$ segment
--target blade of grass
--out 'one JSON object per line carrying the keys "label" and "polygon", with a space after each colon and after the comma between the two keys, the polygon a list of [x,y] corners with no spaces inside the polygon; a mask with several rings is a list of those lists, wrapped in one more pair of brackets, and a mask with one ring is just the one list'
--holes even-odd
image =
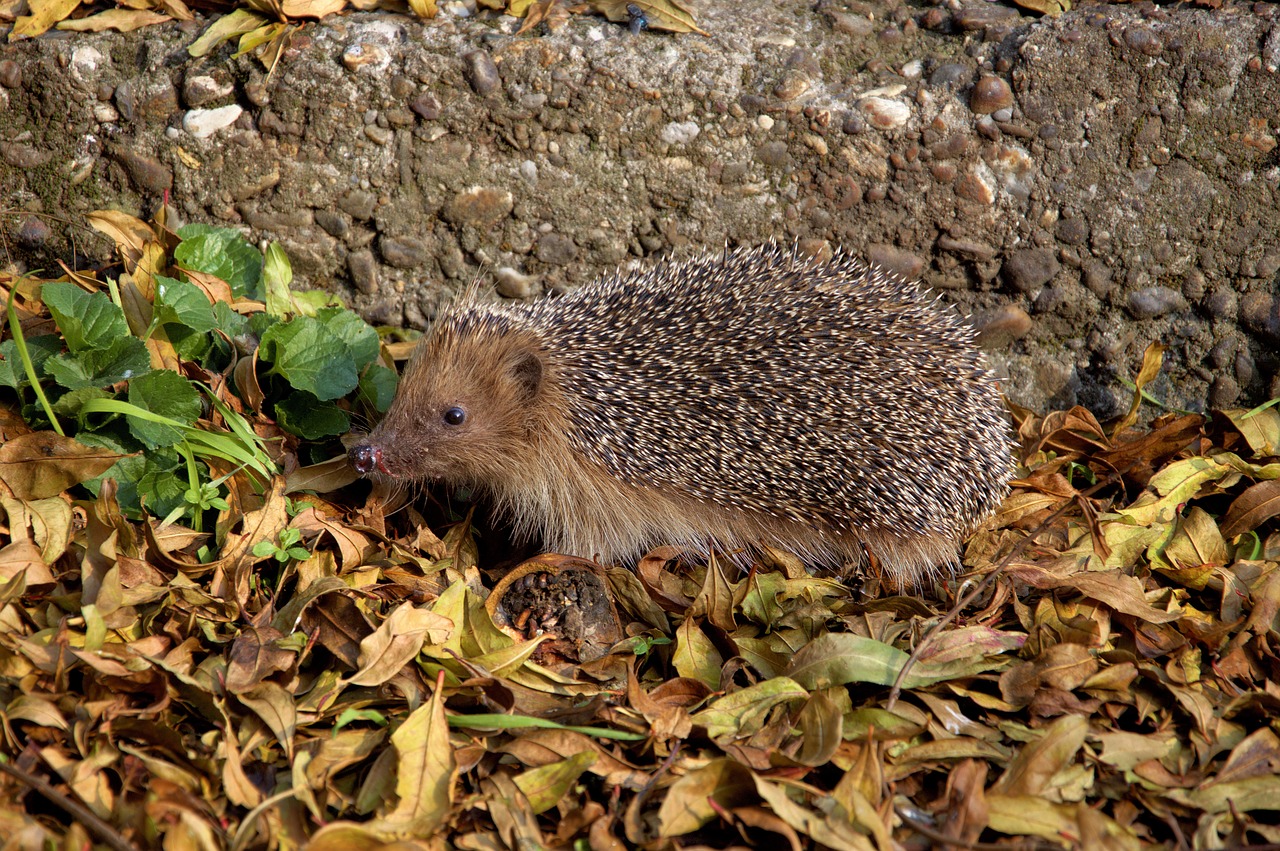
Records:
{"label": "blade of grass", "polygon": [[61,436],[66,435],[55,415],[39,381],[15,310],[13,306],[13,300],[16,293],[16,288],[11,288],[6,306],[6,311],[15,345],[31,386],[35,393],[40,404],[51,424],[55,432]]}
{"label": "blade of grass", "polygon": [[529,716],[498,714],[487,714],[452,715],[447,718],[449,726],[476,729],[501,729],[540,728],[572,731],[595,737],[623,741],[643,741],[648,737],[642,734],[604,728],[563,725],[547,719]]}
{"label": "blade of grass", "polygon": [[269,480],[275,471],[273,462],[253,446],[246,446],[231,432],[216,433],[203,430],[155,413],[118,399],[94,399],[86,402],[80,410],[84,413],[115,413],[134,417],[180,430],[186,439],[197,450],[197,454],[208,454],[245,467]]}

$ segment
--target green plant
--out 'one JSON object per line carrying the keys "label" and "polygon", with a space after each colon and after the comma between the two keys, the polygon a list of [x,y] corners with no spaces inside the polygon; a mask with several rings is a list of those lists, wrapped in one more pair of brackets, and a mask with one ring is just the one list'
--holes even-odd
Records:
{"label": "green plant", "polygon": [[[242,470],[259,492],[278,470],[272,444],[286,440],[305,461],[321,460],[342,451],[336,438],[350,429],[352,409],[386,410],[398,379],[384,356],[377,331],[325,292],[291,292],[292,273],[285,253],[273,243],[264,254],[233,230],[192,224],[173,233],[117,213],[92,214],[90,224],[115,238],[127,265],[122,275],[103,281],[82,274],[54,280],[11,279],[6,312],[8,338],[0,343],[0,405],[7,387],[21,416],[33,430],[49,429],[122,456],[110,469],[82,485],[96,496],[105,480],[116,480],[121,508],[133,517],[148,513],[172,523],[184,518],[199,532],[208,513],[230,510],[224,483]],[[48,332],[50,325],[37,321],[46,310],[58,333],[24,333],[22,312],[29,326]]]}

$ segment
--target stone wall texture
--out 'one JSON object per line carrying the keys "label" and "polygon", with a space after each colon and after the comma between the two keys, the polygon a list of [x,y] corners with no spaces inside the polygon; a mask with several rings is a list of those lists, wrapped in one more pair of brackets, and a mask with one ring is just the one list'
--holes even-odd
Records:
{"label": "stone wall texture", "polygon": [[1280,395],[1280,151],[1280,35],[1274,6],[1092,6],[1049,20],[978,0],[924,6],[893,3],[706,3],[696,11],[707,36],[643,32],[580,15],[556,31],[515,36],[520,23],[455,1],[433,22],[387,13],[361,13],[301,26],[272,70],[228,45],[199,60],[186,51],[208,22],[162,25],[127,34],[53,34],[0,47],[0,225],[10,266],[23,270],[106,263],[109,246],[83,227],[83,213],[106,206],[150,216],[167,193],[179,219],[240,227],[254,240],[279,240],[291,257],[299,284],[334,289],[374,323],[424,327],[451,296],[479,275],[492,279],[501,298],[535,298],[577,285],[616,266],[640,266],[699,247],[786,239],[818,254],[840,244],[922,282],[971,316],[1013,399],[1033,407],[1084,403],[1105,417],[1126,406],[1143,349],[1154,340],[1169,345],[1164,376],[1149,390],[1171,406],[1197,409],[1254,402]]}

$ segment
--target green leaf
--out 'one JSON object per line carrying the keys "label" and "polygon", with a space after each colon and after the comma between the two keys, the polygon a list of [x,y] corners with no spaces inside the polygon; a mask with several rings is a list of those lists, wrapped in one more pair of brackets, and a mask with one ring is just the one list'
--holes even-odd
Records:
{"label": "green leaf", "polygon": [[155,277],[156,287],[155,304],[157,321],[164,324],[171,323],[181,325],[196,331],[209,332],[218,326],[211,303],[200,288],[189,282],[158,275]]}
{"label": "green leaf", "polygon": [[[174,372],[166,370],[157,370],[130,382],[127,401],[140,408],[187,425],[194,423],[201,411],[200,395],[186,379]],[[131,433],[151,449],[176,444],[187,435],[179,428],[146,420],[135,416],[128,416]]]}
{"label": "green leaf", "polygon": [[705,726],[710,737],[715,738],[723,736],[745,737],[753,734],[762,728],[771,710],[776,706],[809,698],[809,693],[796,682],[786,677],[775,677],[721,697],[712,702],[705,708],[691,716],[692,722]]}
{"label": "green leaf", "polygon": [[[117,500],[127,516],[138,517],[142,515],[142,498],[145,493],[148,509],[162,516],[184,502],[182,495],[189,485],[178,474],[186,469],[177,453],[169,448],[124,456],[104,473],[83,483],[84,487],[96,497],[104,480],[115,480],[118,486]],[[80,432],[75,439],[89,446],[99,446],[120,453],[135,452],[136,446],[124,443],[109,433]]]}
{"label": "green leaf", "polygon": [[282,317],[293,311],[293,303],[291,295],[291,286],[293,275],[290,263],[283,249],[275,242],[271,242],[267,247],[263,272],[263,287],[265,294],[266,313]]}
{"label": "green leaf", "polygon": [[[17,341],[10,339],[0,343],[0,385],[19,390],[29,385],[28,377],[17,348]],[[37,376],[46,375],[44,367],[49,358],[59,353],[62,348],[62,339],[57,335],[51,334],[29,338],[25,341],[27,349]]]}
{"label": "green leaf", "polygon": [[[182,360],[196,362],[214,371],[220,371],[230,359],[230,349],[221,336],[202,331],[196,331],[184,326],[170,324],[166,329],[166,333],[175,351]],[[209,361],[210,356],[220,352],[222,357],[213,359],[219,361],[213,365]]]}
{"label": "green leaf", "polygon": [[94,399],[111,398],[113,394],[100,388],[91,386],[68,392],[61,396],[53,405],[55,413],[72,417],[78,420],[82,429],[90,426],[80,415],[81,408],[89,400]]}
{"label": "green leaf", "polygon": [[87,293],[74,284],[62,282],[45,283],[41,290],[41,299],[49,309],[70,350],[75,353],[94,348],[107,348],[118,338],[129,335],[129,330],[122,310],[103,292]]}
{"label": "green leaf", "polygon": [[249,329],[249,319],[233,310],[230,305],[220,301],[213,305],[216,327],[234,339],[247,333]]}
{"label": "green leaf", "polygon": [[174,259],[181,266],[214,275],[227,283],[236,297],[261,298],[260,285],[263,266],[263,255],[236,230],[193,223],[178,230],[178,234],[184,241],[174,249]]}
{"label": "green leaf", "polygon": [[313,395],[304,391],[296,391],[275,404],[276,419],[279,425],[286,430],[309,440],[316,440],[324,437],[344,434],[350,430],[350,419],[346,412],[334,404],[320,401]]}
{"label": "green leaf", "polygon": [[102,388],[147,374],[151,371],[150,356],[143,341],[131,336],[122,336],[115,339],[107,349],[88,349],[78,355],[62,354],[49,361],[46,368],[49,375],[60,385],[70,390],[89,388]]}
{"label": "green leaf", "polygon": [[388,409],[393,399],[398,385],[399,377],[395,371],[378,364],[374,364],[366,368],[361,376],[359,384],[360,395],[368,400],[378,412],[384,412]]}
{"label": "green leaf", "polygon": [[327,307],[318,311],[316,317],[331,331],[346,343],[353,357],[357,370],[362,369],[377,358],[379,350],[379,339],[376,330],[352,311],[341,307]]}
{"label": "green leaf", "polygon": [[358,383],[358,375],[348,346],[316,318],[298,317],[288,322],[277,324],[266,331],[261,337],[259,356],[274,365],[271,372],[280,375],[295,388],[309,392],[322,401],[340,398],[354,390]]}
{"label": "green leaf", "polygon": [[[814,690],[859,682],[893,685],[908,656],[905,652],[876,640],[846,633],[824,633],[798,650],[792,658],[786,674],[804,687]],[[908,688],[917,685],[916,676],[908,676]]]}

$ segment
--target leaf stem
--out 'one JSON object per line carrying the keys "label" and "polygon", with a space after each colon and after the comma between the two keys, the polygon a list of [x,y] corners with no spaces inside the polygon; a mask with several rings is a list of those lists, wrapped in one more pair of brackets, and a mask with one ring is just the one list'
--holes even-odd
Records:
{"label": "leaf stem", "polygon": [[45,394],[37,376],[13,303],[17,288],[11,288],[6,306],[6,310],[15,344],[32,388],[55,432],[61,436],[66,436]]}

